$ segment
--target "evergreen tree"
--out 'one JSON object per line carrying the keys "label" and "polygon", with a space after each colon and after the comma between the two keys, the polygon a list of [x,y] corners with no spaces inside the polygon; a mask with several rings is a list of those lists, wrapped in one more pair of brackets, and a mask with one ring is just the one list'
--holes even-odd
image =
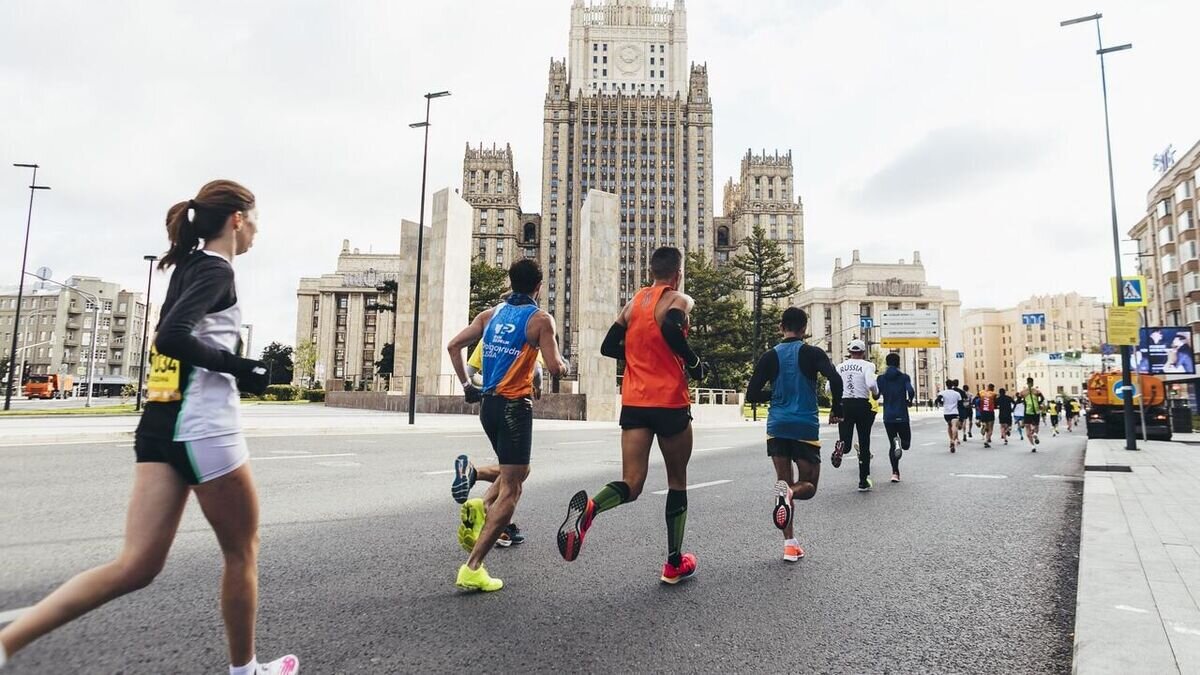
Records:
{"label": "evergreen tree", "polygon": [[752,294],[752,313],[757,319],[752,340],[754,352],[761,353],[774,342],[775,328],[782,310],[770,301],[787,298],[799,292],[800,286],[791,262],[780,245],[766,236],[765,229],[756,224],[750,236],[741,242],[740,250],[731,261],[731,267],[738,271],[740,287]]}
{"label": "evergreen tree", "polygon": [[690,253],[687,259],[685,270],[685,291],[696,301],[690,316],[689,341],[696,353],[710,365],[708,376],[699,386],[708,388],[745,390],[756,354],[751,348],[752,326],[749,312],[742,296],[742,282],[739,271],[727,266],[714,266],[702,253]]}
{"label": "evergreen tree", "polygon": [[381,349],[381,358],[375,362],[376,372],[381,376],[390,377],[394,369],[394,343],[385,343]]}
{"label": "evergreen tree", "polygon": [[270,384],[288,384],[292,382],[294,369],[293,358],[293,348],[277,342],[272,342],[262,350],[260,358],[267,366]]}
{"label": "evergreen tree", "polygon": [[470,271],[470,303],[469,318],[472,319],[481,312],[499,304],[502,295],[509,290],[507,270],[490,265],[482,261],[477,261],[472,263]]}

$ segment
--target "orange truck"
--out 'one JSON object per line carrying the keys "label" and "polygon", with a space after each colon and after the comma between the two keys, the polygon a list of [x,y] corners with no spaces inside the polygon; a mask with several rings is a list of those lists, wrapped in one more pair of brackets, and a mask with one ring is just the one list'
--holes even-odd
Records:
{"label": "orange truck", "polygon": [[29,399],[61,399],[70,397],[73,385],[73,379],[68,375],[51,374],[49,375],[35,375],[29,376],[24,387],[24,396]]}
{"label": "orange truck", "polygon": [[[1087,384],[1088,409],[1087,418],[1088,438],[1124,438],[1124,414],[1123,399],[1117,395],[1123,381],[1120,372],[1097,372],[1090,377]],[[1133,399],[1134,426],[1137,437],[1143,437],[1143,417],[1147,437],[1156,440],[1171,440],[1172,430],[1167,404],[1165,384],[1161,378],[1151,375],[1135,375],[1138,396]]]}

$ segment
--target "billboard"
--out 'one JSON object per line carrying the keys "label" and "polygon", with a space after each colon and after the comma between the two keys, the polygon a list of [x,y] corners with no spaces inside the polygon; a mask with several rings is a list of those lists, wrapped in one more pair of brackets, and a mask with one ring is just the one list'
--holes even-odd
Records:
{"label": "billboard", "polygon": [[1133,365],[1136,372],[1152,374],[1195,374],[1195,361],[1192,329],[1186,327],[1145,327],[1140,330],[1139,344],[1133,355]]}

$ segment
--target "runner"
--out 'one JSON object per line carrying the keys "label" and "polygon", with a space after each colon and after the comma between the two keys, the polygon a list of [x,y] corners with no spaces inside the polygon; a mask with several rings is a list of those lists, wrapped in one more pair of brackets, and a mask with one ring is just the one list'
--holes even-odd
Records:
{"label": "runner", "polygon": [[[468,403],[480,402],[480,421],[498,459],[498,465],[475,468],[464,454],[456,459],[452,495],[462,506],[458,539],[461,545],[470,555],[457,572],[456,586],[465,590],[496,591],[504,587],[501,579],[491,577],[483,565],[486,555],[508,528],[528,474],[531,451],[533,379],[539,351],[546,354],[547,368],[556,376],[564,375],[568,368],[558,352],[554,318],[537,306],[536,299],[541,288],[542,274],[536,261],[522,258],[511,265],[508,272],[512,293],[503,304],[482,312],[448,343],[449,356]],[[477,341],[482,341],[482,390],[469,381],[462,358],[462,349]],[[468,499],[470,489],[479,478],[492,483],[484,499]]]}
{"label": "runner", "polygon": [[910,448],[912,435],[908,407],[915,405],[915,392],[909,376],[900,370],[900,354],[890,353],[885,357],[886,369],[877,379],[878,389],[883,398],[884,425],[889,442],[889,457],[892,467],[891,483],[900,482],[899,462],[904,452]]}
{"label": "runner", "polygon": [[1078,424],[1078,418],[1082,408],[1077,398],[1072,397],[1067,401],[1066,415],[1068,432],[1073,432],[1074,427]]}
{"label": "runner", "polygon": [[1056,398],[1048,401],[1046,407],[1053,433],[1052,435],[1056,437],[1058,434],[1058,426],[1060,414],[1062,410],[1062,401]]}
{"label": "runner", "polygon": [[999,389],[999,395],[996,400],[996,406],[999,413],[999,419],[1002,439],[1005,445],[1009,445],[1009,439],[1013,422],[1014,405],[1015,403],[1012,397],[1008,396],[1005,388]]}
{"label": "runner", "polygon": [[[158,265],[160,269],[174,267],[151,351],[147,402],[135,434],[136,463],[123,549],[116,559],[74,577],[0,631],[0,664],[32,641],[106,603],[150,584],[164,565],[190,495],[194,494],[222,549],[224,564],[221,588],[221,609],[226,629],[231,675],[291,675],[298,672],[299,660],[292,654],[261,665],[255,657],[255,626],[257,606],[258,501],[239,418],[239,391],[262,395],[269,383],[264,363],[238,356],[242,322],[231,261],[251,248],[258,228],[254,194],[237,183],[220,179],[204,185],[193,199],[175,204],[167,213],[166,227],[171,246]],[[175,663],[168,672],[196,672],[210,668],[200,664]]]}
{"label": "runner", "polygon": [[980,422],[981,434],[984,438],[984,448],[990,448],[996,414],[997,397],[994,384],[988,384],[986,390],[981,391],[977,398],[977,412]]}
{"label": "runner", "polygon": [[[962,431],[961,436],[964,442],[973,437],[972,408],[972,397],[970,393],[970,389],[968,385],[962,385],[959,390],[961,397],[961,403],[959,413],[959,424]],[[954,380],[957,387],[958,385],[958,380]]]}
{"label": "runner", "polygon": [[858,435],[859,491],[869,491],[873,485],[870,475],[870,433],[876,414],[871,408],[870,398],[878,395],[874,363],[866,359],[866,345],[861,339],[852,339],[848,346],[849,358],[841,363],[837,368],[843,386],[842,409],[844,414],[839,423],[839,439],[831,456],[831,463],[835,468],[839,467],[843,456],[850,445],[856,430]]}
{"label": "runner", "polygon": [[1040,440],[1038,433],[1041,417],[1044,411],[1044,398],[1040,391],[1035,387],[1033,377],[1028,377],[1026,387],[1021,393],[1021,398],[1024,404],[1025,437],[1031,442],[1031,451],[1036,453]]}
{"label": "runner", "polygon": [[1020,439],[1024,441],[1024,431],[1025,403],[1023,398],[1016,398],[1014,405],[1013,414],[1014,426],[1016,427]]}
{"label": "runner", "polygon": [[692,432],[687,377],[703,380],[706,366],[689,346],[686,337],[689,325],[688,315],[693,305],[692,299],[678,290],[683,280],[682,253],[674,247],[661,247],[651,255],[650,266],[654,279],[653,285],[641,289],[621,311],[602,344],[602,355],[625,360],[621,410],[622,480],[608,483],[591,498],[581,490],[570,499],[568,513],[558,533],[558,549],[567,562],[577,559],[586,533],[597,515],[635,499],[641,494],[647,476],[650,448],[656,437],[665,462],[668,486],[665,512],[667,529],[668,557],[659,580],[670,585],[695,575],[697,564],[694,554],[681,552],[687,513],[687,466],[692,450]]}
{"label": "runner", "polygon": [[[809,500],[816,494],[820,470],[819,419],[817,397],[817,374],[823,374],[831,384],[833,407],[830,418],[833,423],[841,414],[841,380],[825,351],[801,341],[807,329],[808,316],[799,308],[789,307],[782,314],[780,328],[784,340],[759,358],[747,389],[746,400],[751,403],[770,403],[767,422],[767,451],[774,465],[777,479],[773,493],[776,501],[772,513],[774,525],[784,532],[784,560],[794,562],[806,555],[794,533],[794,500]],[[770,391],[763,391],[767,384],[771,385]]]}
{"label": "runner", "polygon": [[955,453],[958,440],[958,428],[960,413],[961,394],[955,386],[955,381],[949,379],[945,381],[946,389],[939,393],[935,400],[936,403],[942,406],[944,418],[947,425],[947,431],[950,442],[950,452]]}

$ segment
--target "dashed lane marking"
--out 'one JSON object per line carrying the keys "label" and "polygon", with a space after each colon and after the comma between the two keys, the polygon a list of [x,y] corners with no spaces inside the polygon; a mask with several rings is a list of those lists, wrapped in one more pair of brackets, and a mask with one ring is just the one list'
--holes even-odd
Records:
{"label": "dashed lane marking", "polygon": [[298,455],[294,454],[290,455],[263,457],[251,457],[251,460],[259,461],[276,460],[305,459],[311,459],[335,457],[357,456],[357,453],[331,453],[329,454],[314,454]]}
{"label": "dashed lane marking", "polygon": [[595,444],[602,443],[606,442],[606,439],[594,439],[596,440],[573,441],[562,442],[554,443],[554,445],[572,445]]}
{"label": "dashed lane marking", "polygon": [[1008,475],[992,474],[979,474],[957,473],[952,473],[951,476],[971,478],[992,479],[1007,479]]}
{"label": "dashed lane marking", "polygon": [[1146,614],[1150,611],[1145,609],[1125,605],[1115,605],[1114,608],[1119,610],[1137,613]]}
{"label": "dashed lane marking", "polygon": [[692,452],[705,452],[721,450],[729,449],[735,446],[719,446],[715,447],[703,448],[696,449]]}
{"label": "dashed lane marking", "polygon": [[444,475],[453,474],[455,470],[453,468],[448,470],[443,470],[431,471],[423,472],[423,475],[429,476],[438,475]]}
{"label": "dashed lane marking", "polygon": [[[732,480],[725,479],[721,480],[711,481],[687,486],[686,490],[694,490],[719,485],[730,483]],[[654,491],[653,494],[660,495],[666,495],[670,491],[663,489],[665,490]]]}

